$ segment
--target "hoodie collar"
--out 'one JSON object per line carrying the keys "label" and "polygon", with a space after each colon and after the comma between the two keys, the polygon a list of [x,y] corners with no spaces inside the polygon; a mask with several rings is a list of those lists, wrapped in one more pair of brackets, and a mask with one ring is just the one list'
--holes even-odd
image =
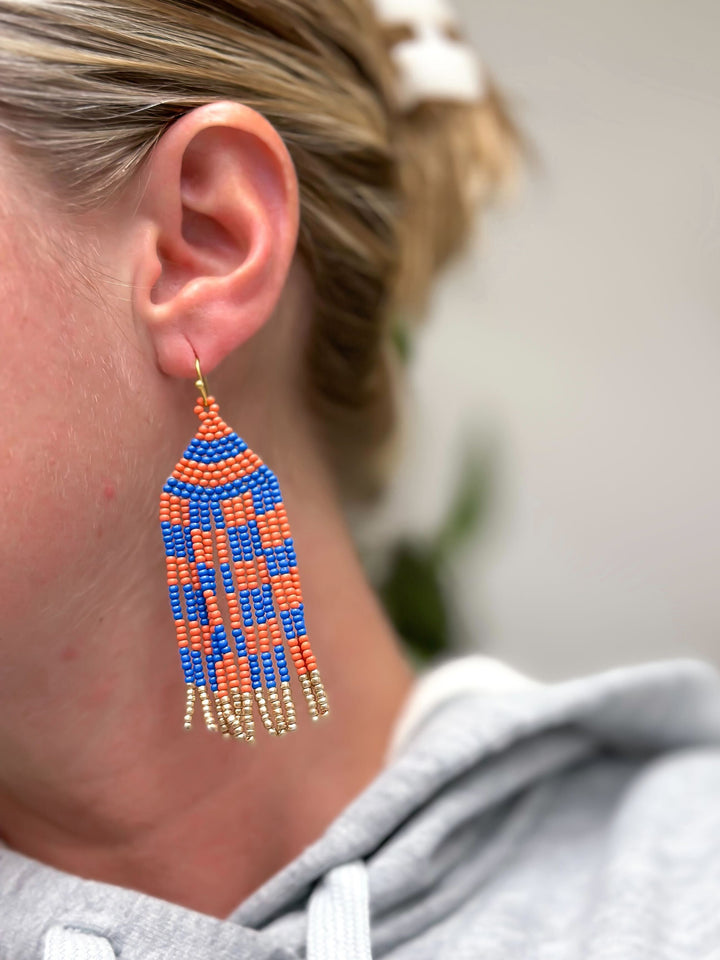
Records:
{"label": "hoodie collar", "polygon": [[[6,848],[0,850],[0,899],[3,921],[0,927],[0,956],[42,958],[43,936],[56,925],[104,938],[116,955],[132,960],[160,960],[172,945],[173,960],[290,960],[302,954],[307,933],[307,898],[318,880],[340,866],[361,860],[367,864],[368,913],[393,901],[402,913],[403,891],[394,890],[387,862],[417,844],[426,831],[413,837],[413,826],[433,804],[447,804],[447,811],[459,815],[452,805],[452,785],[477,776],[479,787],[467,793],[488,810],[523,787],[522,778],[537,777],[589,755],[602,744],[623,751],[651,751],[701,742],[717,742],[720,737],[720,684],[715,669],[694,661],[670,661],[638,667],[622,668],[592,677],[549,686],[530,684],[497,693],[448,684],[439,702],[434,700],[428,716],[420,711],[398,740],[392,762],[331,824],[323,836],[222,920],[132,890],[73,876]],[[511,765],[504,761],[515,750],[527,750],[529,764]],[[532,744],[543,733],[550,734],[547,749],[535,751]],[[501,851],[487,856],[490,871]]]}

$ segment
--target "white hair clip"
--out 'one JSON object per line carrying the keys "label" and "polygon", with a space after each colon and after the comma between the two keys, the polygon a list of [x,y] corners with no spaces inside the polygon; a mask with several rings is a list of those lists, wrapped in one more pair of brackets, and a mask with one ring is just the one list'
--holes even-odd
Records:
{"label": "white hair clip", "polygon": [[407,27],[413,31],[413,37],[399,42],[392,48],[391,55],[399,73],[398,106],[407,111],[428,100],[445,100],[470,103],[480,101],[486,93],[485,78],[481,63],[474,49],[468,44],[451,35],[449,30],[458,24],[457,16],[447,0],[372,0],[378,18],[383,25],[391,27]]}

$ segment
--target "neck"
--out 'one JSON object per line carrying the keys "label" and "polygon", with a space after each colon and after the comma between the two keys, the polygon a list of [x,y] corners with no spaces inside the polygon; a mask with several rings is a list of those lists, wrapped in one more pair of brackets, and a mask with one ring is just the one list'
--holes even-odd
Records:
{"label": "neck", "polygon": [[0,828],[4,842],[22,853],[81,876],[132,888],[223,918],[249,894],[320,835],[333,818],[379,772],[395,718],[412,683],[412,675],[397,646],[396,637],[364,575],[339,507],[323,473],[295,475],[282,487],[299,555],[308,626],[330,702],[330,717],[311,724],[297,686],[298,730],[280,739],[267,737],[260,728],[253,746],[206,731],[198,712],[191,732],[183,729],[184,685],[178,663],[157,545],[149,534],[145,555],[154,558],[139,576],[137,553],[118,574],[118,581],[135,584],[115,605],[111,618],[101,613],[70,639],[54,636],[28,638],[29,648],[53,650],[52,663],[30,689],[24,662],[4,674],[11,696],[0,690]]}

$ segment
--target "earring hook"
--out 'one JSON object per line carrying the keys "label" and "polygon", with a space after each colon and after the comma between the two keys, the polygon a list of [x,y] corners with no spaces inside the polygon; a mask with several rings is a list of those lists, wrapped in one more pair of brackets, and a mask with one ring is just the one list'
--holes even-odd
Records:
{"label": "earring hook", "polygon": [[202,395],[205,407],[209,405],[208,400],[208,387],[204,376],[201,371],[199,359],[196,354],[195,359],[195,367],[197,375],[197,379],[195,381],[195,385]]}

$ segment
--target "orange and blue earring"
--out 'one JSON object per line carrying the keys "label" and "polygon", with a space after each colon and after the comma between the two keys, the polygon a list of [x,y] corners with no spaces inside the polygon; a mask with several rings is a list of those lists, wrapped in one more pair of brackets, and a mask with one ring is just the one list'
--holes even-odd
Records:
{"label": "orange and blue earring", "polygon": [[198,699],[208,729],[250,742],[254,741],[255,710],[268,733],[279,736],[297,727],[286,651],[287,647],[313,720],[328,713],[327,698],[306,631],[303,600],[294,545],[277,478],[271,470],[221,418],[216,400],[210,396],[196,357],[199,429],[161,491],[160,520],[166,556],[168,589],[186,690],[185,728],[190,729]]}

